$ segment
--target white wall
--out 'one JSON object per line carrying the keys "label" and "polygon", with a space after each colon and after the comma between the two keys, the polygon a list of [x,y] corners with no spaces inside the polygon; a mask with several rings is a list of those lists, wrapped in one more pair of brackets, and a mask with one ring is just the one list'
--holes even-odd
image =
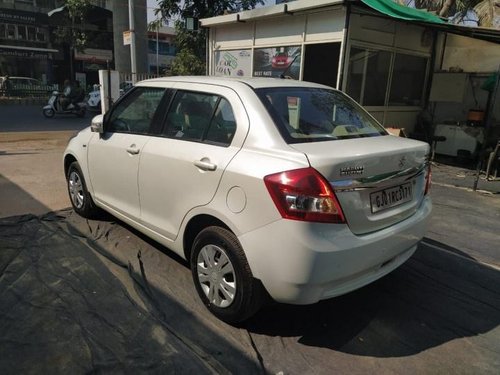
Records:
{"label": "white wall", "polygon": [[446,41],[446,46],[442,63],[442,69],[447,71],[451,68],[461,68],[464,72],[477,73],[488,73],[497,71],[500,64],[500,44],[491,43],[489,42],[452,34],[448,34]]}
{"label": "white wall", "polygon": [[222,25],[212,27],[212,45],[214,49],[229,49],[233,48],[238,49],[246,47],[263,46],[283,46],[313,42],[318,42],[341,41],[343,37],[343,30],[345,23],[345,9],[341,8],[335,10],[299,15],[285,15],[253,21],[247,21],[244,23],[238,23]]}
{"label": "white wall", "polygon": [[[346,12],[344,8],[340,7],[333,10],[326,10],[293,15],[285,14],[256,20],[212,26],[210,30],[210,42],[211,52],[209,62],[209,68],[210,74],[215,74],[214,55],[216,51],[227,51],[243,49],[248,49],[253,56],[254,49],[266,47],[300,46],[303,54],[304,47],[308,44],[331,42],[342,42],[344,38],[344,32]],[[302,63],[300,76],[302,77],[303,64]]]}

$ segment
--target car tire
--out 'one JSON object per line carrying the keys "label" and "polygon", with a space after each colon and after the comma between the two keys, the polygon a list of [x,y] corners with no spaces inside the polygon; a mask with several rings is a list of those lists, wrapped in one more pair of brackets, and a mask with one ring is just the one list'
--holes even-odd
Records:
{"label": "car tire", "polygon": [[74,211],[84,218],[88,218],[90,219],[98,217],[101,211],[94,203],[91,196],[86,187],[86,184],[78,162],[74,161],[69,166],[66,177],[69,197]]}
{"label": "car tire", "polygon": [[43,114],[46,118],[50,118],[54,117],[55,113],[56,112],[52,109],[43,109]]}
{"label": "car tire", "polygon": [[80,109],[76,112],[77,116],[78,117],[82,118],[85,117],[86,112],[86,108],[82,108]]}
{"label": "car tire", "polygon": [[193,280],[197,291],[202,301],[211,313],[220,319],[231,324],[239,323],[249,318],[261,307],[263,299],[263,288],[259,281],[254,279],[240,243],[234,234],[225,228],[212,226],[204,229],[197,235],[193,244],[190,261]]}

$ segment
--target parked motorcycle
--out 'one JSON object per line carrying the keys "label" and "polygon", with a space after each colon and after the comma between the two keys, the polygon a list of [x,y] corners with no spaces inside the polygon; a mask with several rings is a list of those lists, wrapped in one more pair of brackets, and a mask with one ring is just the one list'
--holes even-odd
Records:
{"label": "parked motorcycle", "polygon": [[61,93],[57,91],[53,91],[47,105],[43,107],[43,115],[48,118],[52,118],[56,114],[73,114],[79,117],[84,117],[86,113],[86,102],[80,102],[76,104],[70,103],[64,110],[62,107],[60,101]]}

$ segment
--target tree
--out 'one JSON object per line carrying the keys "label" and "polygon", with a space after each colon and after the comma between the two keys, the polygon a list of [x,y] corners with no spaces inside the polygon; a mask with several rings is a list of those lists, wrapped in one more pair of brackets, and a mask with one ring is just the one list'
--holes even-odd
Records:
{"label": "tree", "polygon": [[70,73],[71,79],[74,79],[73,54],[75,50],[82,51],[86,46],[88,42],[87,34],[84,28],[86,14],[91,5],[91,0],[65,0],[63,12],[67,12],[68,17],[60,17],[60,25],[56,27],[54,33],[56,42],[68,45],[70,54]]}
{"label": "tree", "polygon": [[206,31],[202,29],[194,31],[187,30],[184,26],[184,20],[188,17],[192,17],[198,19],[216,16],[223,14],[227,12],[231,13],[254,8],[258,4],[263,4],[263,0],[160,0],[158,8],[155,13],[163,20],[174,19],[178,20],[175,22],[177,55],[172,65],[172,74],[177,75],[201,75],[205,73],[206,50]]}
{"label": "tree", "polygon": [[[468,11],[473,10],[477,15],[479,19],[479,26],[483,27],[498,28],[500,27],[500,12],[499,7],[494,4],[498,1],[496,0],[415,0],[415,8],[422,9],[435,13],[442,17],[451,17],[458,13],[465,15]],[[405,5],[409,4],[408,0],[393,0],[400,4]]]}
{"label": "tree", "polygon": [[56,40],[60,43],[65,43],[80,51],[84,49],[88,40],[86,32],[84,29],[85,17],[91,5],[91,0],[65,0],[64,5],[65,10],[69,17],[61,17],[61,23],[55,30]]}

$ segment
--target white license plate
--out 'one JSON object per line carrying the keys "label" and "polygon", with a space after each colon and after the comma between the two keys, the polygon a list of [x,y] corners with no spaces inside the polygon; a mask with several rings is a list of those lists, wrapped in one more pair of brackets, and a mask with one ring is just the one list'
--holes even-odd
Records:
{"label": "white license plate", "polygon": [[413,183],[406,183],[401,185],[400,185],[375,192],[370,194],[371,208],[372,213],[373,213],[403,204],[412,200],[413,196]]}

